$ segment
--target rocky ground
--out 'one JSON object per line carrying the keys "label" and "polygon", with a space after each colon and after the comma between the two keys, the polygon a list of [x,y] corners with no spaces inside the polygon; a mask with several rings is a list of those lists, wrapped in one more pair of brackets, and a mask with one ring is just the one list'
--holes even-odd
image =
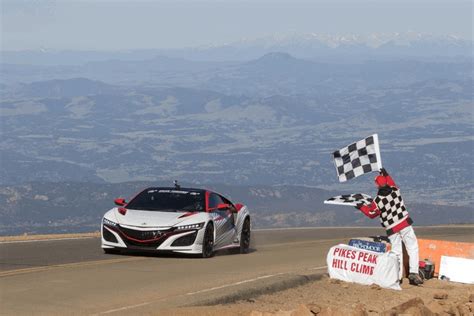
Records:
{"label": "rocky ground", "polygon": [[281,316],[326,315],[351,315],[355,316],[370,315],[474,315],[474,285],[455,283],[434,279],[428,280],[421,286],[412,286],[408,284],[408,279],[404,280],[401,291],[383,289],[375,285],[369,286],[347,283],[324,276],[321,280],[309,283],[305,285],[287,290],[225,305],[193,307],[182,308],[177,310],[161,311],[165,314],[184,315],[191,313],[195,315],[240,315],[263,316],[277,315]]}

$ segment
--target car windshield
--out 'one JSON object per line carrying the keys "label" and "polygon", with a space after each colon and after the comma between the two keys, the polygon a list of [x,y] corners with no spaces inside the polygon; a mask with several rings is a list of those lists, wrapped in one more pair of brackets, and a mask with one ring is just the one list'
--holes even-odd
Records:
{"label": "car windshield", "polygon": [[182,212],[191,211],[204,211],[204,191],[198,191],[175,189],[167,189],[153,188],[145,190],[139,194],[126,205],[126,208],[130,209],[152,211],[175,212],[184,211]]}

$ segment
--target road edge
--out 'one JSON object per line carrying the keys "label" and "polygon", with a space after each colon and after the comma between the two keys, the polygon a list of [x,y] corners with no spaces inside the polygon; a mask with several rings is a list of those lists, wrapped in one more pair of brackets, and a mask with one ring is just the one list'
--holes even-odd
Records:
{"label": "road edge", "polygon": [[285,290],[298,287],[312,282],[321,280],[327,273],[324,266],[324,271],[312,274],[284,274],[274,278],[270,278],[267,282],[259,282],[258,285],[250,289],[248,288],[242,288],[229,294],[224,294],[216,298],[199,300],[196,303],[183,305],[182,307],[210,306],[231,304],[240,301],[249,301],[259,296],[277,293]]}

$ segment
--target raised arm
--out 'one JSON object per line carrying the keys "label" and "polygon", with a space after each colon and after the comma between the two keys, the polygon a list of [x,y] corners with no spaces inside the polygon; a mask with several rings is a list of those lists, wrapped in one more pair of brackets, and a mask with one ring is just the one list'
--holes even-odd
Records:
{"label": "raised arm", "polygon": [[372,203],[370,205],[366,205],[362,203],[360,203],[355,207],[360,210],[363,214],[372,219],[380,215],[381,212],[380,211],[377,207],[376,203],[373,200]]}

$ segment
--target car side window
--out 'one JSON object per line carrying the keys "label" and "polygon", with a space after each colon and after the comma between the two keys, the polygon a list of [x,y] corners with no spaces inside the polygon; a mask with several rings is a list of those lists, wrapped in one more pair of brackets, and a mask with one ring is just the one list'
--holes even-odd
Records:
{"label": "car side window", "polygon": [[233,204],[231,201],[226,198],[222,196],[221,195],[221,199],[223,200],[223,204],[224,203],[232,206]]}
{"label": "car side window", "polygon": [[232,225],[233,226],[235,226],[235,220],[236,214],[231,210],[234,209],[235,211],[235,208],[232,203],[231,201],[226,198],[222,196],[220,196],[223,202],[223,203],[227,204],[231,206],[226,212],[228,216],[228,219]]}
{"label": "car side window", "polygon": [[218,204],[224,203],[219,195],[215,194],[216,193],[211,193],[209,197],[209,209],[214,210],[212,209],[217,209]]}

